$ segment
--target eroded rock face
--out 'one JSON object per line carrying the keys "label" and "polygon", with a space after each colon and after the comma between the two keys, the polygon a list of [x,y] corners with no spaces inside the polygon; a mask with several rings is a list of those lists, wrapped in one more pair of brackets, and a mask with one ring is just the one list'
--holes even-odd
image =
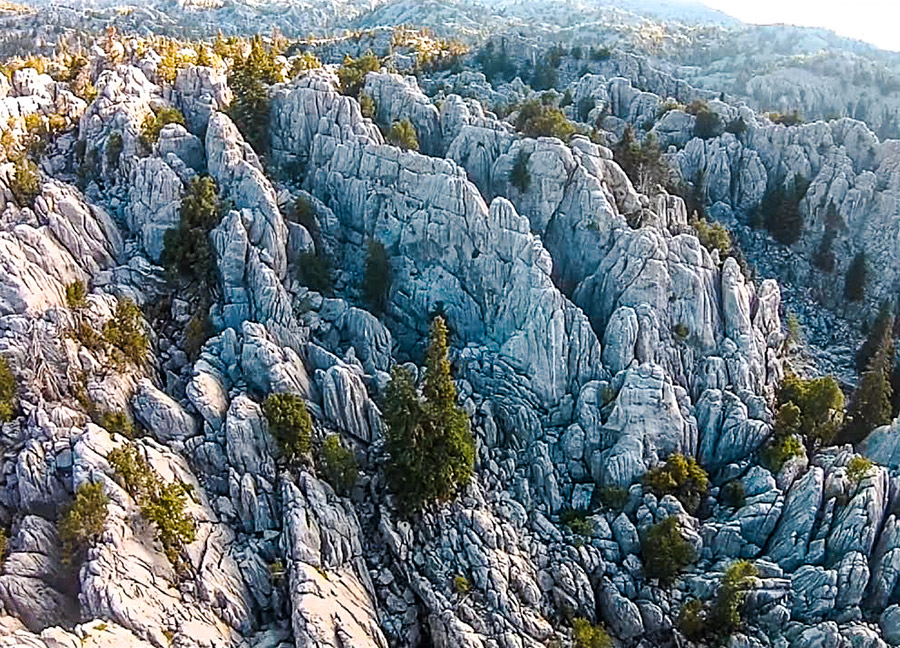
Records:
{"label": "eroded rock face", "polygon": [[[900,562],[900,533],[890,505],[897,481],[879,467],[855,484],[847,477],[850,449],[827,450],[771,474],[755,457],[771,433],[770,399],[781,377],[781,294],[775,281],[750,282],[735,259],[708,252],[690,231],[684,202],[661,191],[639,194],[606,149],[585,137],[522,139],[476,103],[450,94],[439,111],[409,78],[374,72],[365,80],[383,126],[406,117],[417,127],[423,154],[391,148],[354,100],[336,92],[334,72],[317,69],[271,89],[271,163],[289,169],[299,188],[274,182],[223,110],[230,95],[220,72],[192,66],[180,72],[170,99],[185,111],[188,128],[167,126],[157,147],[139,159],[126,136],[119,167],[102,170],[128,182],[112,215],[61,181],[47,179],[33,210],[16,208],[1,172],[0,187],[6,206],[0,238],[0,349],[20,379],[21,416],[2,430],[9,444],[0,473],[0,513],[16,520],[0,580],[0,645],[113,645],[374,647],[537,648],[562,637],[557,619],[562,610],[605,624],[618,639],[645,648],[672,632],[687,597],[712,598],[729,561],[755,559],[761,573],[748,602],[747,646],[879,645],[878,630],[858,622],[870,606],[890,640]],[[450,322],[454,375],[477,442],[476,477],[455,501],[410,521],[399,514],[384,478],[382,399],[392,366],[406,361],[415,377],[430,319],[438,312]],[[217,257],[217,284],[210,292],[213,335],[190,351],[170,329],[187,326],[197,307],[187,290],[173,301],[170,320],[153,331],[147,364],[110,371],[112,355],[70,335],[80,320],[101,330],[123,294],[152,307],[161,293],[162,234],[177,222],[183,187],[206,169],[231,205],[210,235]],[[168,562],[151,527],[108,463],[108,454],[131,442],[164,479],[191,485],[188,512],[197,524],[197,538],[185,547],[182,572]],[[750,146],[728,134],[703,142],[686,140],[684,165],[713,165],[709,193],[732,205],[751,206],[781,144]],[[122,66],[102,72],[101,97],[82,117],[81,138],[100,151],[115,129],[132,133],[161,94],[139,69]],[[109,516],[78,574],[78,596],[59,584],[59,542],[51,521],[81,483],[99,482],[110,499]],[[659,498],[640,483],[645,472],[676,451],[697,458],[713,477],[702,520],[671,495]],[[650,526],[674,515],[699,560],[675,586],[662,588],[645,574],[641,541]],[[310,457],[288,464],[271,434],[261,403],[272,392],[302,396],[313,422]],[[594,99],[595,118],[608,105],[622,122],[653,123],[661,102],[622,79],[607,82],[591,75],[578,82],[575,97]],[[367,311],[361,295],[369,239],[385,245],[392,278],[383,317]],[[356,486],[336,491],[328,482],[322,442],[333,433],[353,455],[360,473]],[[335,263],[333,295],[321,296],[295,279],[304,251],[328,255]],[[127,409],[146,434],[131,441],[101,428],[81,411],[87,399],[96,414]],[[694,124],[687,114],[670,110],[665,131],[674,144]],[[90,285],[87,305],[68,309],[64,288],[77,278]],[[285,207],[301,196],[310,204],[304,225],[287,222]],[[831,132],[848,146],[866,147],[865,134],[848,125]],[[721,489],[731,481],[744,486],[743,506],[726,506]],[[511,186],[510,169],[527,157],[528,187]],[[29,75],[16,86],[42,98],[48,84]],[[867,449],[874,456],[893,456],[882,430]],[[565,510],[585,511],[585,519],[563,524]],[[88,195],[112,202],[98,182]],[[520,81],[502,92],[528,96]],[[92,618],[96,620],[63,632],[61,625]]]}

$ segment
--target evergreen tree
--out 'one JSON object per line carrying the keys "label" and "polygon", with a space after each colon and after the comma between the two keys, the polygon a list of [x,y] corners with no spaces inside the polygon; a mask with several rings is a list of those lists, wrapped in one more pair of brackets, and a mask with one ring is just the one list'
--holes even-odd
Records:
{"label": "evergreen tree", "polygon": [[467,413],[456,405],[456,389],[452,379],[448,355],[447,328],[442,316],[433,321],[421,397],[417,393],[410,374],[401,367],[395,368],[385,396],[385,420],[387,424],[387,450],[390,457],[386,472],[393,489],[397,494],[401,507],[407,510],[417,510],[434,501],[447,501],[468,484],[473,474],[475,448]]}
{"label": "evergreen tree", "polygon": [[881,329],[877,349],[869,360],[866,370],[862,375],[850,403],[848,410],[848,422],[842,434],[842,441],[856,443],[861,441],[876,427],[890,423],[892,412],[892,397],[891,372],[893,367],[894,349],[891,326]]}
{"label": "evergreen tree", "polygon": [[364,296],[372,312],[379,316],[384,312],[390,295],[391,285],[391,274],[390,261],[384,246],[380,241],[370,240],[367,245],[367,256],[365,270]]}
{"label": "evergreen tree", "polygon": [[230,108],[230,115],[246,140],[259,155],[265,155],[268,149],[268,129],[270,110],[268,92],[268,85],[282,81],[282,73],[272,52],[266,48],[260,36],[256,35],[251,40],[249,53],[246,57],[236,60],[229,76],[228,83],[234,93],[234,99]]}
{"label": "evergreen tree", "polygon": [[851,301],[861,301],[864,297],[868,274],[865,252],[859,252],[855,257],[848,268],[845,279],[844,294],[847,299]]}
{"label": "evergreen tree", "polygon": [[[862,374],[868,367],[872,359],[884,346],[885,336],[892,337],[895,324],[892,305],[884,301],[867,337],[856,353],[855,361],[857,373]],[[889,363],[893,365],[893,353]]]}

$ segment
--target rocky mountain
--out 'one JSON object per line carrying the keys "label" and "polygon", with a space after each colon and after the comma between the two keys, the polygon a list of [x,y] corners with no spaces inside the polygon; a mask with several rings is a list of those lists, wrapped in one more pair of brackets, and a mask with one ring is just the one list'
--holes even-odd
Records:
{"label": "rocky mountain", "polygon": [[[841,53],[805,78],[817,90],[837,59],[890,73],[893,56],[813,32],[771,55],[758,42],[767,31],[701,15],[653,17],[654,4],[632,5],[434,2],[154,5],[135,9],[42,5],[4,15],[6,46],[27,41],[31,57],[8,60],[0,77],[0,265],[0,538],[0,646],[422,648],[731,646],[743,648],[900,645],[899,528],[900,455],[887,387],[887,415],[863,417],[866,390],[845,399],[827,371],[851,386],[860,331],[897,286],[897,147],[866,114],[809,123],[758,109],[797,108],[807,118],[826,106],[810,94],[769,106],[749,89],[819,42]],[[468,476],[446,497],[410,512],[396,465],[423,446],[435,457],[455,456],[439,439],[446,416],[467,422],[447,443],[472,444]],[[323,30],[311,38],[169,40],[159,34],[245,33],[286,23]],[[893,334],[889,325],[867,371],[891,373]],[[760,53],[745,89],[737,81],[740,48]],[[439,353],[437,320],[449,326],[449,356]],[[440,473],[405,475],[408,488],[445,477]],[[892,95],[874,93],[859,104],[888,107]],[[807,341],[798,341],[787,311],[800,315]],[[713,44],[738,35],[736,49],[716,55]],[[878,83],[873,76],[847,88],[845,96]],[[434,33],[392,26],[436,23]],[[436,389],[437,366],[454,379]]]}

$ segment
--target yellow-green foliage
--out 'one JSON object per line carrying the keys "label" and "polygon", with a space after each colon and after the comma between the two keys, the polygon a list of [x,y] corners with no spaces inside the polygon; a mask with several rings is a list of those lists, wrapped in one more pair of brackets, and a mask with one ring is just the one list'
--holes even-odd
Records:
{"label": "yellow-green foliage", "polygon": [[696,553],[692,545],[681,535],[681,525],[677,517],[671,516],[648,528],[641,542],[641,548],[645,573],[649,579],[657,579],[665,586],[675,581],[681,572],[696,559]]}
{"label": "yellow-green foliage", "polygon": [[340,88],[342,93],[349,96],[357,97],[365,81],[365,77],[369,72],[378,71],[381,66],[379,59],[371,51],[367,51],[364,55],[356,59],[349,56],[345,57],[342,65],[337,72],[340,84]]}
{"label": "yellow-green foliage", "polygon": [[87,291],[84,282],[77,280],[66,286],[66,302],[69,308],[73,310],[83,308],[87,305],[86,299]]}
{"label": "yellow-green foliage", "polygon": [[125,412],[118,410],[103,413],[100,418],[100,425],[108,431],[114,433],[122,435],[129,439],[133,439],[135,435],[134,425],[129,417]]}
{"label": "yellow-green foliage", "polygon": [[436,317],[432,324],[431,336],[426,355],[426,365],[422,395],[418,394],[409,372],[401,367],[395,367],[385,395],[386,448],[389,458],[386,468],[388,482],[397,496],[400,507],[406,511],[417,510],[433,502],[447,501],[468,484],[474,472],[475,444],[466,412],[456,405],[456,388],[452,378],[448,354],[447,327],[442,317]]}
{"label": "yellow-green foliage", "polygon": [[18,387],[15,376],[12,372],[6,358],[0,355],[0,423],[8,422],[12,420],[15,413]]}
{"label": "yellow-green foliage", "polygon": [[831,375],[812,379],[802,379],[793,374],[787,374],[784,379],[778,397],[778,410],[775,423],[775,438],[780,439],[792,434],[798,434],[812,447],[828,444],[832,441],[841,425],[844,402],[844,397],[837,382]]}
{"label": "yellow-green foliage", "polygon": [[358,466],[354,453],[343,445],[338,434],[330,434],[325,439],[322,445],[320,460],[323,472],[331,485],[339,492],[346,493],[355,485],[358,479]]}
{"label": "yellow-green foliage", "polygon": [[388,142],[405,150],[419,151],[419,147],[416,130],[412,123],[408,119],[404,119],[393,123],[387,137]]}
{"label": "yellow-green foliage", "polygon": [[14,172],[14,176],[11,182],[10,188],[17,203],[21,207],[29,207],[33,206],[34,201],[41,191],[41,181],[37,166],[30,160],[23,156],[15,160]]}
{"label": "yellow-green foliage", "polygon": [[723,260],[730,255],[733,243],[728,229],[721,224],[716,222],[710,223],[704,219],[694,218],[691,223],[701,244],[711,252],[718,249],[720,258]]}
{"label": "yellow-green foliage", "polygon": [[292,58],[290,62],[291,64],[290,77],[294,78],[306,71],[322,67],[321,61],[316,56],[310,52],[303,52]]}
{"label": "yellow-green foliage", "polygon": [[554,106],[545,105],[539,100],[531,100],[521,105],[515,123],[516,129],[527,137],[556,137],[566,142],[570,136],[575,133],[575,128],[568,120],[563,112]]}
{"label": "yellow-green foliage", "polygon": [[282,393],[269,395],[263,405],[263,411],[267,419],[269,432],[275,439],[281,449],[283,455],[289,462],[298,459],[309,452],[312,428],[312,421],[303,399],[295,394]]}
{"label": "yellow-green foliage", "polygon": [[573,509],[569,509],[561,513],[560,518],[560,522],[566,526],[573,534],[588,536],[594,532],[594,524],[592,520],[588,518],[586,512]]}
{"label": "yellow-green foliage", "polygon": [[471,590],[471,584],[469,580],[464,576],[460,575],[456,575],[454,579],[454,588],[458,594],[463,595],[468,594]]}
{"label": "yellow-green foliage", "polygon": [[144,331],[141,309],[129,298],[121,298],[118,303],[113,318],[104,325],[103,332],[103,340],[115,349],[116,361],[120,364],[125,362],[140,366],[145,360],[148,347],[148,340]]}
{"label": "yellow-green foliage", "polygon": [[173,124],[185,125],[185,119],[183,114],[179,109],[172,107],[165,107],[154,113],[148,114],[142,125],[141,140],[147,147],[158,142],[161,131],[166,125]]}
{"label": "yellow-green foliage", "polygon": [[847,468],[847,476],[850,481],[855,484],[859,484],[863,479],[869,475],[873,468],[873,463],[868,459],[860,455],[856,455],[849,461]]}
{"label": "yellow-green foliage", "polygon": [[73,503],[66,508],[58,523],[59,537],[63,544],[63,552],[66,560],[70,561],[89,547],[103,531],[108,512],[107,508],[109,500],[103,491],[102,484],[93,482],[87,482],[80,485],[77,489]]}
{"label": "yellow-green foliage", "polygon": [[752,588],[755,578],[760,574],[752,562],[745,560],[737,560],[728,566],[721,582],[712,611],[712,617],[717,634],[725,636],[730,636],[740,628],[743,622],[742,611],[748,590]]}
{"label": "yellow-green foliage", "polygon": [[708,625],[708,608],[699,599],[691,598],[682,607],[679,613],[676,623],[679,630],[691,641],[699,641],[705,637],[709,630]]}
{"label": "yellow-green foliage", "polygon": [[361,91],[358,98],[361,114],[365,117],[372,119],[376,118],[377,108],[373,98],[366,93]]}
{"label": "yellow-green foliage", "polygon": [[784,436],[780,436],[774,435],[769,444],[762,450],[761,455],[762,463],[774,473],[780,472],[786,462],[795,457],[801,457],[804,453],[804,449],[802,444],[796,435],[791,434]]}
{"label": "yellow-green foliage", "polygon": [[649,471],[645,478],[645,484],[656,496],[673,495],[682,503],[688,512],[695,512],[699,506],[702,498],[707,492],[709,481],[706,471],[691,457],[686,457],[679,453],[673,453],[667,459],[666,463]]}
{"label": "yellow-green foliage", "polygon": [[145,458],[140,455],[135,447],[129,444],[111,451],[108,456],[108,460],[121,484],[141,508],[141,513],[155,527],[157,539],[161,542],[165,554],[171,563],[178,567],[181,563],[181,553],[185,544],[192,542],[196,536],[196,522],[184,511],[190,486],[175,482],[165,483]]}
{"label": "yellow-green foliage", "polygon": [[599,625],[592,624],[586,619],[577,616],[573,621],[573,642],[574,648],[612,648],[612,640],[606,631]]}

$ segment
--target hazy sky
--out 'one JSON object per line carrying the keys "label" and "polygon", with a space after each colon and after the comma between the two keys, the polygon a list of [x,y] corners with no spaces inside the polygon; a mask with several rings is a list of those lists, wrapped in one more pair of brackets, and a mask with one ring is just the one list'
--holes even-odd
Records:
{"label": "hazy sky", "polygon": [[842,35],[869,42],[881,48],[900,51],[900,1],[895,0],[702,0],[706,5],[723,11],[743,21],[762,24],[783,23],[828,28]]}

